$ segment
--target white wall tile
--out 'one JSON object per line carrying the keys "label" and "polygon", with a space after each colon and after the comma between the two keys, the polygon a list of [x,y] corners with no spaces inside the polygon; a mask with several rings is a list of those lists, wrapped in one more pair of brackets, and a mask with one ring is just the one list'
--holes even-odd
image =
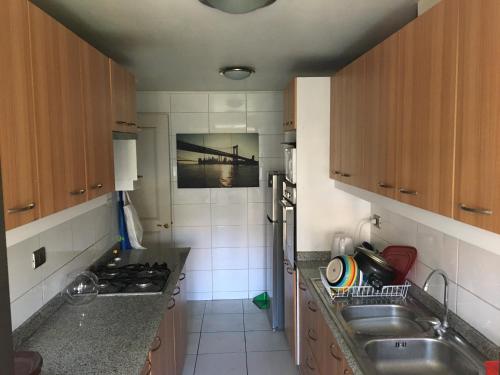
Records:
{"label": "white wall tile", "polygon": [[211,93],[209,96],[209,112],[246,112],[246,95],[243,93]]}
{"label": "white wall tile", "polygon": [[276,92],[251,92],[247,93],[247,111],[283,111],[283,96],[281,91]]}
{"label": "white wall tile", "polygon": [[208,115],[207,113],[171,113],[170,118],[170,133],[173,140],[176,141],[175,134],[205,133],[208,133],[209,128]]}
{"label": "white wall tile", "polygon": [[93,211],[95,230],[95,241],[99,240],[110,233],[111,228],[111,224],[112,206],[110,205],[104,205]]}
{"label": "white wall tile", "polygon": [[273,245],[273,243],[274,237],[272,224],[268,222],[268,223],[265,224],[265,246],[268,247],[272,247]]}
{"label": "white wall tile", "polygon": [[40,268],[43,272],[43,277],[45,278],[61,267],[79,254],[79,252],[73,251],[72,235],[73,235],[71,222],[66,222],[40,234],[40,246],[44,246],[46,249],[46,263]]}
{"label": "white wall tile", "polygon": [[186,290],[188,293],[195,292],[199,293],[200,292],[212,292],[212,271],[186,271]]}
{"label": "white wall tile", "polygon": [[212,292],[186,292],[186,296],[187,300],[199,301],[206,300],[212,300]]}
{"label": "white wall tile", "polygon": [[283,134],[283,112],[247,112],[247,132],[251,133],[268,134]]}
{"label": "white wall tile", "polygon": [[265,246],[265,236],[266,226],[264,225],[248,225],[248,234],[249,242],[248,246],[251,247],[261,247]]}
{"label": "white wall tile", "polygon": [[192,205],[173,205],[173,224],[175,227],[190,226],[205,226],[211,224],[210,213],[210,204],[194,204]]}
{"label": "white wall tile", "polygon": [[211,235],[211,226],[204,226],[202,227],[173,227],[173,233],[174,243],[176,247],[206,248],[211,248],[212,244]]}
{"label": "white wall tile", "polygon": [[170,93],[158,91],[154,92],[148,92],[144,91],[142,92],[137,92],[136,98],[137,102],[136,106],[137,108],[137,112],[170,112]]}
{"label": "white wall tile", "polygon": [[212,269],[212,248],[204,248],[202,249],[191,249],[191,250],[186,261],[186,271],[208,270]]}
{"label": "white wall tile", "polygon": [[266,290],[266,270],[264,269],[250,269],[249,272],[249,290]]}
{"label": "white wall tile", "polygon": [[264,224],[267,222],[266,213],[266,205],[263,203],[248,203],[248,224]]}
{"label": "white wall tile", "polygon": [[39,236],[34,237],[7,248],[7,255],[9,278],[10,300],[11,302],[15,300],[39,283],[43,280],[43,265],[33,271],[32,264],[32,252],[40,248]]}
{"label": "white wall tile", "polygon": [[96,242],[95,233],[95,221],[96,217],[95,210],[88,212],[73,219],[71,221],[73,236],[73,250],[76,252],[81,252],[89,247]]}
{"label": "white wall tile", "polygon": [[207,188],[197,189],[192,188],[188,189],[180,189],[176,187],[178,186],[173,186],[172,191],[173,200],[173,204],[206,204],[210,203],[210,189]]}
{"label": "white wall tile", "polygon": [[500,310],[497,309],[461,287],[458,288],[457,309],[458,316],[460,316],[497,345],[500,345]]}
{"label": "white wall tile", "polygon": [[208,112],[208,93],[176,93],[171,95],[171,112]]}
{"label": "white wall tile", "polygon": [[239,299],[247,299],[248,297],[248,291],[227,292],[215,292],[214,290],[213,295],[213,300],[217,300],[232,299],[230,300]]}
{"label": "white wall tile", "polygon": [[247,239],[247,226],[212,226],[212,247],[247,247],[248,244]]}
{"label": "white wall tile", "polygon": [[274,158],[262,157],[260,158],[259,159],[259,177],[260,181],[264,181],[267,180],[269,172],[272,171],[284,171],[284,159],[280,157],[281,158]]}
{"label": "white wall tile", "polygon": [[263,293],[267,291],[265,290],[257,290],[259,291],[250,290],[248,293],[248,298],[251,299],[252,299],[258,295],[262,294]]}
{"label": "white wall tile", "polygon": [[283,135],[259,135],[259,157],[263,157],[278,158],[283,157],[283,148],[281,144],[283,141]]}
{"label": "white wall tile", "polygon": [[267,186],[267,180],[261,180],[259,183],[260,187],[256,187],[248,188],[248,202],[251,203],[259,203],[270,202],[272,199],[272,193],[271,189]]}
{"label": "white wall tile", "polygon": [[243,112],[228,112],[224,113],[209,113],[209,125],[211,133],[244,133],[247,131],[246,122],[246,114]]}
{"label": "white wall tile", "polygon": [[211,205],[212,223],[214,225],[246,225],[247,221],[247,204],[225,204],[223,205]]}
{"label": "white wall tile", "polygon": [[210,189],[211,195],[211,204],[224,204],[243,203],[247,202],[247,188],[214,188]]}
{"label": "white wall tile", "polygon": [[248,269],[249,265],[248,259],[248,248],[244,247],[239,248],[215,248],[212,250],[212,254],[213,270],[227,270]]}
{"label": "white wall tile", "polygon": [[500,309],[500,255],[494,254],[477,247],[461,241],[459,245],[458,280],[460,285],[485,301]]}
{"label": "white wall tile", "polygon": [[250,247],[249,250],[249,268],[252,269],[261,269],[266,268],[266,247]]}
{"label": "white wall tile", "polygon": [[41,284],[38,285],[11,303],[11,308],[12,330],[16,329],[18,327],[27,319],[34,313],[40,309],[43,305],[43,292]]}
{"label": "white wall tile", "polygon": [[244,291],[248,293],[248,270],[213,270],[213,291],[217,292]]}

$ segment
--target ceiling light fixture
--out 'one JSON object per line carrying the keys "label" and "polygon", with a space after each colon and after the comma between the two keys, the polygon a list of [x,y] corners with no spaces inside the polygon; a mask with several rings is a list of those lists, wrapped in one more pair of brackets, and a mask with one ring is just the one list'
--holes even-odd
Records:
{"label": "ceiling light fixture", "polygon": [[248,78],[251,74],[255,73],[255,70],[249,67],[237,66],[233,67],[227,67],[220,69],[219,74],[229,79],[234,80],[242,80]]}
{"label": "ceiling light fixture", "polygon": [[202,3],[213,8],[220,10],[227,13],[235,14],[239,14],[248,13],[260,8],[265,7],[275,2],[277,0],[198,0]]}

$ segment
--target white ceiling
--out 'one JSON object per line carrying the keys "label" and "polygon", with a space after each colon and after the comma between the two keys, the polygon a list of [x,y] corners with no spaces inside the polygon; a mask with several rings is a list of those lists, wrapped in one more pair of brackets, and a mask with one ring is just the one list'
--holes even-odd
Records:
{"label": "white ceiling", "polygon": [[[136,74],[138,90],[194,91],[203,90],[271,90],[282,89],[293,75],[326,75],[343,66],[416,17],[417,0],[278,0],[270,6],[245,15],[229,15],[203,5],[197,0],[32,0],[37,4],[92,44],[119,62],[127,66]],[[218,74],[219,68],[228,65],[248,65],[256,68],[256,74],[247,80],[236,82],[225,79]]]}

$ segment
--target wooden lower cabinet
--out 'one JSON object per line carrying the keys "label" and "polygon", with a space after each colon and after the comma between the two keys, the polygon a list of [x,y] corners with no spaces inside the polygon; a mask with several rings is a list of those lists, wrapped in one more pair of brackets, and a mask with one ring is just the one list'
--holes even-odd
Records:
{"label": "wooden lower cabinet", "polygon": [[290,262],[285,258],[284,281],[284,329],[294,362],[296,362],[297,353],[296,346],[296,276],[296,272]]}
{"label": "wooden lower cabinet", "polygon": [[175,374],[180,375],[183,373],[183,369],[187,347],[187,331],[186,304],[185,281],[184,283],[185,273],[181,273],[175,294],[176,305],[174,309],[174,325],[175,347],[175,359],[176,366]]}
{"label": "wooden lower cabinet", "polygon": [[299,279],[299,316],[300,320],[299,324],[300,330],[300,370],[302,375],[311,375],[315,374],[328,375],[346,375],[353,374],[346,361],[342,352],[323,316],[317,304],[310,293],[304,280]]}

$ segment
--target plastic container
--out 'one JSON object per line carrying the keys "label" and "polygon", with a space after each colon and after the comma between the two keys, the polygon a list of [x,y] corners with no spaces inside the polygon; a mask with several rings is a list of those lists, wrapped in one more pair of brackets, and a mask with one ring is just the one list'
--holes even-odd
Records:
{"label": "plastic container", "polygon": [[253,298],[253,302],[259,309],[264,310],[269,309],[270,305],[269,297],[267,292],[265,292],[258,295]]}
{"label": "plastic container", "polygon": [[486,375],[500,375],[500,361],[488,361],[484,363],[486,371]]}

